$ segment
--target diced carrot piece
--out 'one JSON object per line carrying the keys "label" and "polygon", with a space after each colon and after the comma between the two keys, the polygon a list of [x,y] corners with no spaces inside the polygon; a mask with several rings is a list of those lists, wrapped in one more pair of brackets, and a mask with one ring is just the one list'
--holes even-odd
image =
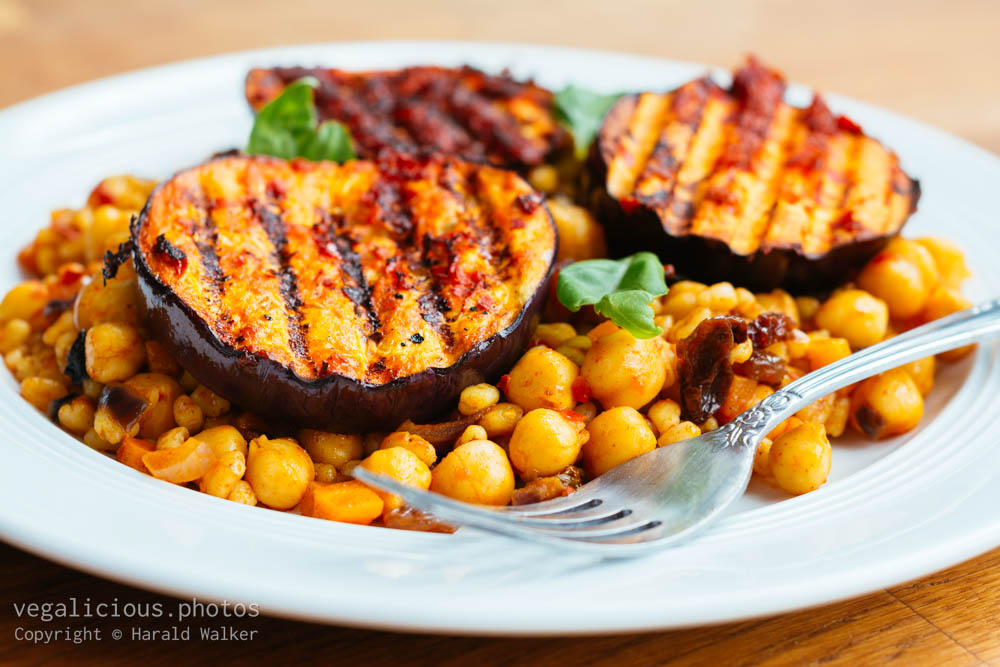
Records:
{"label": "diced carrot piece", "polygon": [[196,438],[189,438],[185,443],[176,448],[153,451],[142,455],[142,461],[153,476],[163,480],[175,483],[184,483],[194,481],[200,478],[209,471],[216,461],[216,457],[212,449],[207,443]]}
{"label": "diced carrot piece", "polygon": [[136,438],[126,435],[123,439],[116,453],[116,457],[118,461],[126,465],[146,474],[151,474],[142,460],[143,455],[155,450],[155,443],[150,441]]}
{"label": "diced carrot piece", "polygon": [[372,522],[382,514],[384,506],[382,499],[369,487],[358,481],[348,481],[331,484],[311,484],[301,502],[299,508],[302,515],[330,520],[364,525]]}
{"label": "diced carrot piece", "polygon": [[758,383],[754,380],[741,376],[735,375],[731,384],[725,399],[722,405],[715,415],[720,424],[727,423],[756,403],[756,391]]}
{"label": "diced carrot piece", "polygon": [[810,364],[811,369],[814,370],[834,362],[851,354],[850,346],[847,340],[843,338],[819,338],[811,341],[806,352],[806,356]]}

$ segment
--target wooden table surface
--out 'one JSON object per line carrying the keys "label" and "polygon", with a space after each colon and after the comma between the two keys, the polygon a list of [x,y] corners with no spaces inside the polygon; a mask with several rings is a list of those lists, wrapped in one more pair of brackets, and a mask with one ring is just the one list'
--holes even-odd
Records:
{"label": "wooden table surface", "polygon": [[[171,0],[88,0],[0,0],[0,106],[90,79],[140,67],[245,48],[320,41],[408,38],[526,41],[615,49],[729,66],[751,51],[783,69],[791,79],[865,99],[933,124],[1000,153],[1000,3],[989,0],[943,3],[933,0],[843,0],[833,3],[768,0],[751,2],[521,1],[426,0],[419,2],[336,3],[325,0],[260,5],[241,1]],[[175,603],[166,598],[77,573],[1,544],[0,663],[80,663],[169,665],[221,660],[284,662],[307,659],[337,662],[445,664],[546,663],[558,660],[570,664],[791,664],[814,663],[867,664],[893,659],[910,664],[1000,663],[1000,549],[922,580],[838,604],[762,620],[685,631],[578,639],[485,639],[403,635],[326,627],[267,618],[242,621],[236,627],[258,631],[250,642],[95,641],[33,645],[14,639],[16,628],[38,629],[52,626],[16,618],[13,603],[90,599],[94,601]],[[97,624],[107,635],[115,625],[110,621]],[[94,623],[70,621],[71,629]]]}

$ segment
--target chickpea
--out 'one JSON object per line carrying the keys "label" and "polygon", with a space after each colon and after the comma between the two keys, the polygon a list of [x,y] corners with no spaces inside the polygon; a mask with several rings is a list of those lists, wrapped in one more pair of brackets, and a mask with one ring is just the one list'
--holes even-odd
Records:
{"label": "chickpea", "polygon": [[782,313],[788,316],[797,327],[801,325],[801,320],[796,301],[787,291],[780,289],[776,289],[771,292],[758,294],[755,297],[763,312],[773,312]]}
{"label": "chickpea", "polygon": [[322,463],[314,463],[315,475],[315,481],[322,483],[332,483],[338,481],[339,477],[336,467],[330,464]]}
{"label": "chickpea", "polygon": [[935,356],[930,356],[907,364],[902,367],[910,374],[921,395],[925,396],[929,394],[934,385],[936,366]]}
{"label": "chickpea", "polygon": [[547,200],[547,206],[556,225],[559,237],[559,247],[556,261],[571,260],[583,260],[606,256],[607,250],[603,228],[585,208],[575,205],[560,197]]}
{"label": "chickpea", "polygon": [[886,302],[891,316],[895,319],[907,319],[918,315],[923,309],[928,297],[931,286],[926,284],[923,272],[905,257],[897,253],[885,250],[876,255],[862,270],[857,280],[860,287]]}
{"label": "chickpea", "polygon": [[248,443],[239,430],[230,425],[220,425],[206,429],[195,435],[197,439],[201,440],[209,445],[217,457],[221,458],[226,451],[239,451],[246,457],[248,453]]}
{"label": "chickpea", "polygon": [[100,323],[87,330],[85,344],[86,369],[90,378],[103,383],[125,380],[138,372],[146,360],[143,342],[136,327],[126,323]]}
{"label": "chickpea", "polygon": [[148,404],[140,419],[139,438],[154,440],[162,433],[174,426],[173,407],[175,400],[182,394],[183,390],[176,380],[168,376],[156,373],[142,373],[132,377],[125,382],[125,386],[144,398]]}
{"label": "chickpea", "polygon": [[534,332],[534,338],[543,344],[554,349],[577,336],[574,326],[566,322],[556,322],[554,323],[542,323],[537,326]]}
{"label": "chickpea", "polygon": [[499,390],[491,384],[482,383],[467,387],[461,391],[458,406],[459,412],[464,415],[473,415],[489,407],[498,403],[500,396]]}
{"label": "chickpea", "polygon": [[65,333],[75,334],[76,330],[73,321],[73,316],[71,311],[65,311],[42,333],[42,342],[50,346],[54,346],[57,340]]}
{"label": "chickpea", "polygon": [[477,423],[485,430],[489,437],[494,438],[510,435],[523,414],[523,410],[520,406],[510,403],[499,403],[486,411]]}
{"label": "chickpea", "polygon": [[731,364],[737,364],[745,362],[752,356],[753,351],[753,343],[751,339],[748,338],[742,342],[736,345],[731,350],[729,359]]}
{"label": "chickpea", "polygon": [[[931,321],[971,307],[971,303],[961,295],[957,289],[944,286],[940,286],[931,292],[922,315],[924,320]],[[970,345],[940,353],[938,357],[945,361],[956,361],[966,356],[975,349],[975,345]]]}
{"label": "chickpea", "polygon": [[656,448],[656,439],[645,419],[637,410],[628,406],[619,406],[606,411],[596,416],[587,426],[590,437],[583,447],[583,455],[586,468],[594,476],[598,476],[625,462]]}
{"label": "chickpea", "polygon": [[182,394],[175,399],[172,408],[172,412],[174,420],[178,425],[186,427],[190,432],[198,432],[202,427],[204,423],[204,414],[200,406],[193,401],[189,395]]}
{"label": "chickpea", "polygon": [[227,497],[228,500],[242,504],[253,506],[257,506],[257,498],[250,484],[247,481],[241,480],[235,484]]}
{"label": "chickpea", "polygon": [[178,447],[182,445],[189,439],[190,435],[188,429],[181,427],[176,427],[161,434],[156,441],[156,449],[170,449]]}
{"label": "chickpea", "polygon": [[0,322],[6,323],[14,319],[19,319],[31,322],[40,316],[48,300],[48,290],[41,281],[33,280],[21,283],[10,290],[0,302]]}
{"label": "chickpea", "polygon": [[583,349],[568,345],[562,345],[555,349],[560,354],[567,358],[577,366],[581,366],[585,360],[585,353]]}
{"label": "chickpea", "polygon": [[241,480],[246,470],[246,460],[243,453],[234,449],[223,454],[218,460],[199,481],[199,488],[201,492],[220,498],[228,498],[237,483]]}
{"label": "chickpea", "polygon": [[21,383],[20,391],[23,398],[41,411],[47,412],[52,401],[62,398],[68,394],[66,387],[59,381],[43,377],[32,376],[24,379]]}
{"label": "chickpea", "polygon": [[134,272],[129,263],[120,267],[116,278],[106,280],[99,274],[83,287],[77,298],[74,310],[74,315],[78,328],[88,330],[99,324],[113,322],[137,326],[140,321],[137,290]]}
{"label": "chickpea", "polygon": [[680,422],[680,417],[681,409],[678,403],[670,399],[663,399],[652,404],[647,411],[647,415],[652,422],[655,428],[657,433],[663,434],[670,428]]}
{"label": "chickpea", "polygon": [[31,326],[26,320],[17,318],[7,321],[0,329],[0,353],[5,355],[22,345],[26,342],[31,333]]}
{"label": "chickpea", "polygon": [[525,410],[543,407],[555,409],[570,409],[574,404],[572,385],[579,373],[577,366],[566,357],[552,349],[539,345],[527,351],[509,373],[509,381],[505,391],[509,400]]}
{"label": "chickpea", "polygon": [[186,392],[193,392],[200,384],[187,370],[182,372],[179,382]]}
{"label": "chickpea", "polygon": [[230,402],[203,385],[199,385],[191,394],[191,398],[202,410],[205,415],[209,417],[218,417],[228,412],[231,406]]}
{"label": "chickpea", "polygon": [[598,409],[595,403],[591,401],[578,404],[572,411],[583,418],[584,423],[588,423],[596,416]]}
{"label": "chickpea", "polygon": [[435,447],[424,438],[418,435],[403,431],[398,431],[388,435],[381,443],[380,449],[390,449],[394,447],[401,447],[408,450],[417,456],[423,463],[429,467],[433,465],[437,459],[437,455]]}
{"label": "chickpea", "polygon": [[907,432],[918,424],[923,415],[924,407],[922,396],[910,373],[900,367],[865,380],[856,387],[851,398],[851,413],[850,418],[852,425],[873,438],[878,439]]}
{"label": "chickpea", "polygon": [[528,175],[529,182],[535,189],[548,194],[554,193],[558,187],[559,181],[559,177],[558,170],[551,165],[544,164],[532,168]]}
{"label": "chickpea", "polygon": [[634,338],[628,331],[620,330],[596,341],[586,355],[586,359],[581,371],[583,377],[591,387],[593,395],[604,408],[627,406],[638,409],[656,397],[666,382],[668,348],[660,337],[642,340]]}
{"label": "chickpea", "polygon": [[707,307],[715,314],[726,314],[738,305],[739,298],[733,285],[727,282],[719,282],[708,287],[697,295],[696,300],[697,305]]}
{"label": "chickpea", "polygon": [[803,324],[812,322],[821,305],[820,301],[814,297],[801,296],[803,297],[795,297],[795,303],[800,316],[801,323]]}
{"label": "chickpea", "polygon": [[841,396],[836,398],[829,415],[825,422],[825,426],[828,436],[833,437],[839,437],[845,430],[848,422],[850,410],[850,396]]}
{"label": "chickpea", "polygon": [[771,445],[768,458],[771,473],[779,486],[786,492],[797,495],[813,491],[826,482],[831,466],[832,450],[823,425],[812,422],[807,422],[786,432]]}
{"label": "chickpea", "polygon": [[581,448],[589,437],[582,419],[570,419],[563,414],[552,410],[542,408],[529,411],[518,423],[510,439],[509,450],[511,463],[524,476],[531,478],[554,475],[575,463],[580,454]]}
{"label": "chickpea", "polygon": [[246,467],[246,478],[259,501],[274,509],[287,510],[298,504],[315,475],[313,464],[306,451],[293,440],[285,438],[268,439],[265,435],[250,441]]}
{"label": "chickpea", "polygon": [[614,333],[620,330],[620,327],[619,327],[609,320],[605,320],[592,329],[586,334],[592,343],[603,337]]}
{"label": "chickpea", "polygon": [[941,275],[933,256],[927,248],[914,240],[906,239],[900,236],[891,238],[885,247],[885,251],[896,253],[904,258],[919,269],[923,277],[924,283],[929,289],[941,282]]}
{"label": "chickpea", "polygon": [[470,442],[474,440],[485,440],[489,437],[485,428],[476,424],[474,424],[467,427],[455,442],[456,447],[467,442]]}
{"label": "chickpea", "polygon": [[118,444],[109,442],[100,436],[94,428],[90,428],[83,436],[83,442],[85,444],[93,449],[100,451],[116,451]]}
{"label": "chickpea", "polygon": [[[360,467],[373,473],[388,476],[410,486],[426,490],[431,487],[431,472],[427,465],[410,450],[398,446],[375,451],[360,463]],[[381,497],[387,510],[396,509],[403,505],[403,500],[398,496],[375,489],[376,493]]]}
{"label": "chickpea", "polygon": [[93,401],[85,396],[78,396],[71,401],[60,406],[57,415],[58,420],[61,426],[70,431],[79,435],[86,433],[93,425],[96,407]]}
{"label": "chickpea", "polygon": [[932,237],[925,237],[915,241],[926,249],[933,258],[939,273],[941,283],[946,287],[957,288],[971,275],[966,265],[962,251],[957,245],[944,239]]}
{"label": "chickpea", "polygon": [[889,310],[885,302],[862,290],[854,289],[845,289],[835,293],[821,305],[815,316],[817,326],[829,331],[832,336],[846,338],[852,349],[858,349],[872,345],[884,339],[887,330]]}
{"label": "chickpea", "polygon": [[302,429],[299,433],[299,442],[306,450],[314,462],[333,465],[338,467],[350,460],[361,459],[364,454],[362,436],[355,434],[339,434],[310,429]]}
{"label": "chickpea", "polygon": [[687,315],[675,323],[671,329],[667,332],[667,340],[672,343],[676,343],[691,335],[700,323],[712,316],[712,311],[706,307],[699,306],[690,311]]}
{"label": "chickpea", "polygon": [[771,471],[769,458],[771,448],[773,443],[770,439],[765,437],[761,441],[755,453],[753,465],[753,473],[762,478],[767,478],[771,477]]}
{"label": "chickpea", "polygon": [[499,445],[484,439],[465,443],[457,447],[445,457],[432,472],[431,490],[446,496],[470,503],[501,506],[509,504],[513,494],[515,483],[514,474],[506,453]]}
{"label": "chickpea", "polygon": [[681,421],[666,429],[660,436],[656,443],[657,447],[663,447],[681,441],[696,437],[702,433],[702,429],[697,425],[689,421]]}
{"label": "chickpea", "polygon": [[662,300],[662,314],[672,316],[676,321],[685,317],[697,307],[697,295],[708,287],[704,284],[691,281],[677,281]]}

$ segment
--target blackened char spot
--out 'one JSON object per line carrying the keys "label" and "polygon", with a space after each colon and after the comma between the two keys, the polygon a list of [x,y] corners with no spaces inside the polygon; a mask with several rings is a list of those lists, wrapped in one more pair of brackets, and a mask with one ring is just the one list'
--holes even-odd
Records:
{"label": "blackened char spot", "polygon": [[133,247],[132,240],[120,244],[116,252],[106,251],[104,257],[104,265],[102,269],[102,275],[105,282],[115,277],[120,266],[130,259],[132,255]]}
{"label": "blackened char spot", "polygon": [[153,249],[153,253],[161,257],[162,261],[172,269],[177,277],[182,275],[186,269],[187,265],[187,256],[183,251],[175,246],[162,234],[156,237]]}
{"label": "blackened char spot", "polygon": [[424,337],[419,333],[415,333],[410,336],[410,341],[415,344],[420,344],[424,342]]}

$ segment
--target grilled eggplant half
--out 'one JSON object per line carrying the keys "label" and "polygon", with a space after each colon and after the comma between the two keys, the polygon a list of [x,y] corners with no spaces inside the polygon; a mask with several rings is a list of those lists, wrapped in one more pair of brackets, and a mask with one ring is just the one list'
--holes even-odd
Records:
{"label": "grilled eggplant half", "polygon": [[344,432],[391,429],[406,419],[429,420],[450,408],[464,386],[496,378],[516,360],[527,341],[530,320],[542,305],[557,249],[556,229],[538,194],[514,172],[440,156],[427,159],[387,154],[378,162],[356,160],[344,164],[239,156],[220,158],[180,173],[157,188],[132,226],[133,254],[148,327],[195,378],[219,394],[264,417]]}
{"label": "grilled eggplant half", "polygon": [[734,74],[732,88],[724,89],[707,77],[686,83],[670,93],[638,93],[621,98],[608,112],[591,153],[592,199],[616,255],[650,248],[685,275],[704,281],[728,280],[761,290],[781,286],[815,292],[843,282],[900,230],[917,205],[920,184],[903,172],[895,155],[845,117],[835,117],[818,95],[808,108],[795,108],[783,102],[785,83],[781,75],[752,59]]}
{"label": "grilled eggplant half", "polygon": [[453,68],[419,66],[390,71],[350,72],[336,69],[295,67],[250,70],[245,83],[246,98],[255,111],[279,95],[289,83],[305,76],[312,76],[320,82],[314,98],[321,120],[335,120],[347,125],[360,157],[374,158],[385,148],[401,152],[441,152],[474,161],[486,161],[497,166],[519,169],[540,164],[570,146],[569,136],[554,119],[552,93],[530,81],[518,81],[506,75],[492,76],[470,67]]}

